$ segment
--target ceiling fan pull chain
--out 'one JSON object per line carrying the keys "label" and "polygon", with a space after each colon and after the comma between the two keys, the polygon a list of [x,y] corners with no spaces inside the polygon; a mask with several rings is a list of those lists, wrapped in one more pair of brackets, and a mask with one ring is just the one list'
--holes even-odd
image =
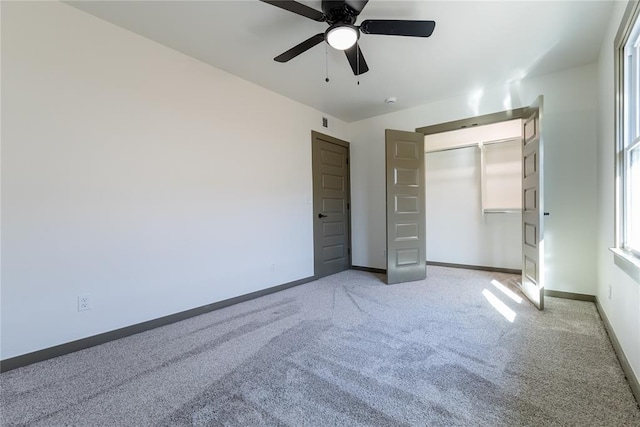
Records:
{"label": "ceiling fan pull chain", "polygon": [[326,71],[326,75],[325,82],[327,82],[327,83],[331,80],[329,79],[328,60],[328,46],[329,45],[325,44],[325,57]]}
{"label": "ceiling fan pull chain", "polygon": [[359,67],[360,63],[360,59],[359,57],[360,51],[358,42],[357,40],[355,45],[356,47],[357,66],[356,64],[357,72],[357,85],[360,85],[360,71]]}

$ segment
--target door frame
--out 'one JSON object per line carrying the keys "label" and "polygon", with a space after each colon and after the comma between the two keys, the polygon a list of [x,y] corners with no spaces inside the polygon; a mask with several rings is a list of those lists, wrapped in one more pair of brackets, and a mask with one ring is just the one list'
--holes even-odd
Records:
{"label": "door frame", "polygon": [[515,109],[468,118],[439,124],[416,128],[415,132],[421,133],[427,135],[473,127],[491,124],[518,119],[525,118],[527,107]]}
{"label": "door frame", "polygon": [[[452,121],[439,124],[421,127],[415,129],[416,132],[428,135],[444,132],[462,129],[491,124],[518,119],[525,119],[529,117],[529,106],[489,114]],[[520,233],[524,233],[523,229]],[[522,283],[519,287],[523,287]],[[522,137],[524,140],[524,135]]]}
{"label": "door frame", "polygon": [[351,203],[350,158],[350,143],[346,141],[312,130],[311,133],[311,163],[312,193],[311,197],[312,211],[312,226],[313,238],[312,243],[314,263],[314,279],[318,279],[315,262],[316,258],[315,250],[317,237],[315,224],[316,218],[316,214],[318,207],[314,205],[315,198],[313,182],[315,178],[313,164],[313,145],[319,140],[340,146],[346,148],[347,152],[346,177],[347,219],[348,231],[347,236],[348,254],[347,258],[348,262],[348,269],[352,269],[352,238],[351,211],[350,207]]}

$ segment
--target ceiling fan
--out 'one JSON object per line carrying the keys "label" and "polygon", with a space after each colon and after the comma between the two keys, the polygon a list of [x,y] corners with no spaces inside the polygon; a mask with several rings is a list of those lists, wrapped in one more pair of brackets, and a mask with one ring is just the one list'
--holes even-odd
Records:
{"label": "ceiling fan", "polygon": [[285,63],[324,41],[337,50],[344,50],[347,58],[355,75],[366,73],[369,69],[357,43],[361,33],[368,34],[422,37],[428,37],[433,33],[435,26],[435,21],[395,20],[364,20],[359,26],[355,25],[357,18],[369,0],[322,0],[322,12],[298,2],[291,0],[259,0],[263,2],[319,22],[325,22],[330,26],[324,33],[320,33],[313,36],[274,58],[275,61]]}

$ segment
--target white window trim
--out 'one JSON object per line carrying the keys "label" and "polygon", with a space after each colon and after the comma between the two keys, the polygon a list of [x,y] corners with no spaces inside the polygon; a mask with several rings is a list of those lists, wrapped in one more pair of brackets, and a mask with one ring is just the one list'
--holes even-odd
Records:
{"label": "white window trim", "polygon": [[[636,151],[640,150],[640,135],[635,140],[631,141],[628,146],[620,150],[624,153],[620,161],[624,168],[629,169],[631,156],[632,151]],[[622,218],[623,227],[627,227],[629,209],[625,205],[632,195],[628,193],[629,188],[626,185],[626,176],[624,176],[624,172],[621,170],[622,177],[621,182],[622,187],[621,191],[628,191],[624,196],[623,200],[621,200]],[[630,247],[621,234],[621,241],[619,246],[625,251],[628,252],[640,262],[640,248],[636,247]]]}
{"label": "white window trim", "polygon": [[620,267],[635,280],[640,283],[640,256],[624,247],[623,230],[625,218],[624,193],[625,187],[623,181],[624,162],[630,152],[638,143],[639,139],[635,140],[626,147],[624,146],[625,106],[625,81],[624,70],[626,59],[625,47],[633,29],[636,20],[640,20],[640,0],[630,0],[621,22],[614,44],[615,102],[615,180],[616,184],[615,193],[615,247],[611,249],[615,256],[616,265]]}

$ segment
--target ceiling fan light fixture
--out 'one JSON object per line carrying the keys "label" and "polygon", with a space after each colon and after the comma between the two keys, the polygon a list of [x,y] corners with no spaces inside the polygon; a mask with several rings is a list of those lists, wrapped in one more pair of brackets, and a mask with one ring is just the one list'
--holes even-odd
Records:
{"label": "ceiling fan light fixture", "polygon": [[355,26],[344,24],[339,24],[328,28],[326,35],[326,40],[330,46],[338,50],[345,50],[353,46],[359,38],[359,32]]}

